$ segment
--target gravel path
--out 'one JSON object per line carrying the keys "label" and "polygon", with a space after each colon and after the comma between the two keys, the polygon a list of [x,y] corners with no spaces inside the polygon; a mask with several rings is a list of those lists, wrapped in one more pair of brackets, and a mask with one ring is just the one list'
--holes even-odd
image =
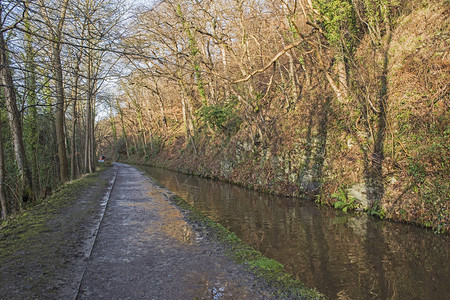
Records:
{"label": "gravel path", "polygon": [[117,177],[91,254],[83,276],[77,297],[79,299],[265,299],[270,298],[269,291],[256,282],[255,278],[226,257],[221,247],[207,241],[184,220],[181,212],[168,200],[169,192],[155,185],[152,179],[134,167],[117,163]]}

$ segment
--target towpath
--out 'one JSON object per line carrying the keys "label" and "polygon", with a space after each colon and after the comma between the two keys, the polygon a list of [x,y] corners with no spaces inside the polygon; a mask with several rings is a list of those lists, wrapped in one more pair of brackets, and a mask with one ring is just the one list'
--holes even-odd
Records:
{"label": "towpath", "polygon": [[80,285],[77,298],[82,299],[213,299],[227,298],[242,299],[268,298],[270,294],[258,288],[254,279],[226,257],[221,249],[202,238],[183,218],[182,214],[168,199],[170,192],[157,186],[150,178],[134,167],[124,164],[116,163],[116,177],[101,225]]}
{"label": "towpath", "polygon": [[44,205],[39,205],[0,230],[0,299],[266,299],[273,298],[270,288],[256,279],[254,275],[246,271],[227,257],[223,246],[216,242],[208,240],[204,231],[194,229],[194,225],[185,221],[183,214],[170,200],[171,192],[160,187],[149,177],[139,170],[129,165],[118,163],[97,175],[89,177],[62,194]]}

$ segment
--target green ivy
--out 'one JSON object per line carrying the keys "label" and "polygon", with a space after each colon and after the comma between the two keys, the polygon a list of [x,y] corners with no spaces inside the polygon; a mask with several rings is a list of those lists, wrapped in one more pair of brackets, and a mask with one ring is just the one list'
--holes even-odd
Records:
{"label": "green ivy", "polygon": [[420,183],[424,181],[426,177],[426,171],[424,166],[418,161],[411,158],[409,160],[408,171],[410,174],[415,180],[415,181]]}
{"label": "green ivy", "polygon": [[226,131],[235,132],[238,130],[241,123],[241,119],[238,114],[237,106],[237,102],[231,101],[223,104],[204,106],[197,111],[197,113],[204,123],[208,123],[209,124],[216,129]]}
{"label": "green ivy", "polygon": [[345,47],[348,54],[352,54],[355,50],[357,40],[357,36],[359,31],[356,20],[356,14],[352,5],[352,0],[316,0],[315,5],[322,17],[322,19],[318,21],[323,30],[325,37],[330,45],[338,47],[343,46]]}

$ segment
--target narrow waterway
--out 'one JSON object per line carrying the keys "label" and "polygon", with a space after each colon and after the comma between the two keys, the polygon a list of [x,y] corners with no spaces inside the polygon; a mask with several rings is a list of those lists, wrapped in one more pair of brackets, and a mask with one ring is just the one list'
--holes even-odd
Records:
{"label": "narrow waterway", "polygon": [[149,175],[239,236],[244,241],[260,251],[265,255],[282,263],[288,271],[310,287],[315,288],[332,299],[449,299],[450,291],[450,240],[449,236],[435,235],[430,231],[414,226],[378,220],[364,215],[347,214],[330,209],[318,207],[309,201],[279,197],[256,192],[230,184],[155,168],[141,166]]}

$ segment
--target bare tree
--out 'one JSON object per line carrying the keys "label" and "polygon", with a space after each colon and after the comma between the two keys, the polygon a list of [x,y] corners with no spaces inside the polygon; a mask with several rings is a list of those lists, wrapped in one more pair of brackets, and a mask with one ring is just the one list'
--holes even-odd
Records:
{"label": "bare tree", "polygon": [[[17,105],[16,92],[8,60],[8,51],[6,42],[4,38],[4,33],[18,25],[23,20],[23,16],[13,24],[7,27],[0,27],[0,82],[3,88],[10,126],[13,138],[14,150],[16,161],[20,176],[22,190],[24,191],[23,200],[26,200],[32,197],[31,176],[26,160],[24,144],[23,143],[23,136],[21,118]],[[4,6],[0,0],[0,23],[4,25],[4,21],[2,17]],[[16,4],[13,8],[14,10],[17,6]],[[26,9],[24,8],[24,13]]]}
{"label": "bare tree", "polygon": [[[60,179],[63,183],[68,179],[68,162],[66,150],[65,121],[65,96],[62,65],[61,58],[61,50],[63,37],[63,31],[69,0],[63,0],[57,8],[49,8],[42,0],[40,0],[42,14],[49,32],[49,39],[51,42],[52,66],[54,74],[54,79],[56,96],[55,127],[56,125],[57,144],[59,161]],[[53,13],[55,10],[60,13],[58,15]]]}
{"label": "bare tree", "polygon": [[8,215],[8,210],[6,201],[5,186],[5,163],[3,145],[2,125],[0,121],[0,195],[1,215],[2,219],[7,219]]}

